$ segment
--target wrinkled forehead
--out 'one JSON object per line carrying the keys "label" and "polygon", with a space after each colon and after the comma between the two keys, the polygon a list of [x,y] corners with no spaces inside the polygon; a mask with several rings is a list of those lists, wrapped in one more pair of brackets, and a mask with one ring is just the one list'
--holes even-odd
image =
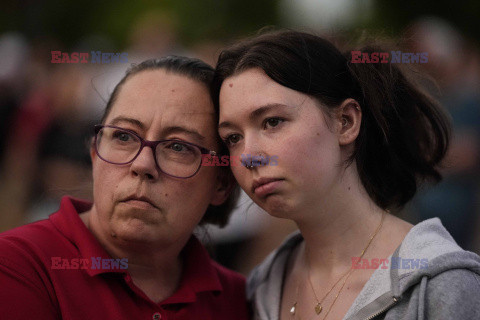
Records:
{"label": "wrinkled forehead", "polygon": [[185,76],[161,70],[148,70],[133,76],[124,83],[106,120],[106,124],[112,124],[111,122],[120,117],[134,119],[142,123],[146,129],[160,132],[165,126],[179,126],[193,128],[209,139],[215,140],[216,124],[216,118],[209,90],[205,84]]}

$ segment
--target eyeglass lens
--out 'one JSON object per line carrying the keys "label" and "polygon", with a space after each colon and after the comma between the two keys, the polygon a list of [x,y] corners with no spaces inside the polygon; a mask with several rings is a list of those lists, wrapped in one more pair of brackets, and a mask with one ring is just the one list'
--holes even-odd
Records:
{"label": "eyeglass lens", "polygon": [[[158,144],[155,149],[155,156],[158,165],[163,172],[169,175],[179,177],[189,177],[196,173],[201,165],[202,157],[200,149],[198,147],[179,141],[165,141]],[[116,128],[104,127],[97,132],[96,145],[96,149],[99,156],[104,160],[113,164],[126,164],[134,160],[139,153],[142,146],[142,142],[141,138],[130,132]]]}

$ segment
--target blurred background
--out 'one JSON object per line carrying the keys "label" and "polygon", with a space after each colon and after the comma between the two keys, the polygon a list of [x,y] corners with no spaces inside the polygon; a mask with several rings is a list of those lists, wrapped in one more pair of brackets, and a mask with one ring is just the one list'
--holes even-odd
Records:
{"label": "blurred background", "polygon": [[[437,215],[461,246],[480,253],[479,155],[480,143],[480,60],[479,52],[480,32],[480,2],[476,0],[455,1],[433,0],[402,1],[398,0],[237,0],[90,1],[35,1],[31,0],[15,1],[5,0],[0,7],[0,232],[45,217],[58,209],[60,199],[64,194],[91,200],[91,171],[87,145],[95,124],[99,122],[107,98],[130,64],[169,54],[177,54],[198,57],[213,65],[222,47],[237,39],[255,34],[260,28],[275,26],[300,29],[325,35],[338,35],[345,45],[355,42],[367,34],[387,39],[399,50],[406,52],[428,52],[428,63],[416,66],[424,74],[434,78],[436,85],[427,84],[427,89],[451,114],[454,127],[453,142],[444,167],[445,180],[437,186],[425,186],[411,204],[399,214],[413,224]],[[209,226],[198,231],[216,259],[225,265],[246,274],[296,228],[291,222],[271,218],[243,195],[229,225],[223,231]],[[128,63],[92,64],[51,64],[51,51],[74,52],[128,52]]]}

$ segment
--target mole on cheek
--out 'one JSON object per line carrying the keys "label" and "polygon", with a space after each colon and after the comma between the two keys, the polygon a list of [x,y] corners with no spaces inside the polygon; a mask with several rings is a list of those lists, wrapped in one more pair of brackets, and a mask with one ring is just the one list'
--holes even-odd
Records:
{"label": "mole on cheek", "polygon": [[171,92],[175,92],[175,89],[172,89]]}
{"label": "mole on cheek", "polygon": [[233,87],[233,83],[231,83],[230,82],[229,87]]}
{"label": "mole on cheek", "polygon": [[168,193],[166,193],[165,196],[168,197]]}

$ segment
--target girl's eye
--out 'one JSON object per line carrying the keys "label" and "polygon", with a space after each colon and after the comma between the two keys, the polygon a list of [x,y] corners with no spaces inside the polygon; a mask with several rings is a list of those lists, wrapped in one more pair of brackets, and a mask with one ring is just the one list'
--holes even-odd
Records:
{"label": "girl's eye", "polygon": [[281,123],[285,121],[284,120],[280,118],[266,118],[264,122],[264,129],[267,129],[268,127],[272,128],[277,126]]}
{"label": "girl's eye", "polygon": [[231,146],[239,142],[241,137],[237,134],[230,134],[232,135],[228,135],[224,140],[224,142],[228,145],[226,146]]}

